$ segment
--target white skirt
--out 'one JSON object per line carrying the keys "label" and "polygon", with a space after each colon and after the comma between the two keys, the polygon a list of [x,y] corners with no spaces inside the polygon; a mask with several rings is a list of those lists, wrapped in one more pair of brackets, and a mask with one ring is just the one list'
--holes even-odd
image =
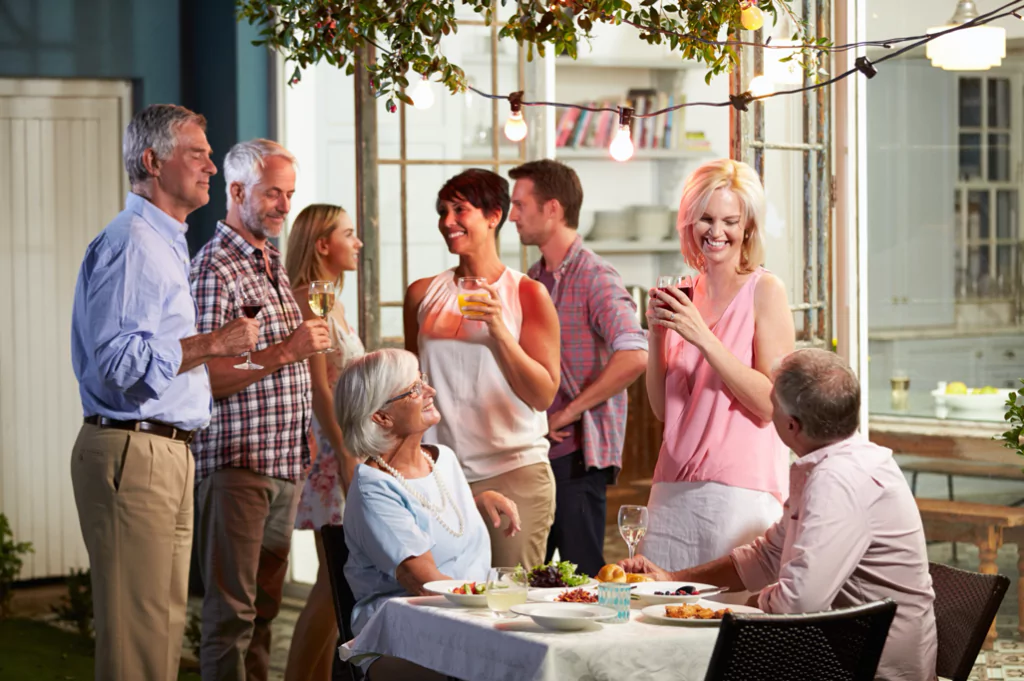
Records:
{"label": "white skirt", "polygon": [[[663,569],[674,571],[701,565],[726,555],[734,548],[746,544],[763,535],[767,528],[779,520],[783,509],[777,499],[769,493],[710,482],[660,482],[653,485],[648,505],[649,515],[648,529],[637,551]],[[744,603],[749,594],[745,592],[713,599],[733,603]]]}

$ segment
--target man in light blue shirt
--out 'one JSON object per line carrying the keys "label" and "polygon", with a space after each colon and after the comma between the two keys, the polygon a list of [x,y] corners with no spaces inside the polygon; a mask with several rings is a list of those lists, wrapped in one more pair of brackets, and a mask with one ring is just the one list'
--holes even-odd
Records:
{"label": "man in light blue shirt", "polygon": [[83,536],[90,559],[96,638],[96,679],[158,681],[176,679],[186,612],[188,573],[192,538],[194,461],[188,446],[196,429],[205,427],[210,420],[212,397],[205,362],[217,356],[237,356],[255,346],[259,324],[241,317],[208,334],[196,334],[196,309],[189,287],[185,218],[209,201],[209,178],[217,172],[205,134],[205,117],[175,105],[153,105],[135,115],[124,134],[123,156],[132,189],[124,210],[88,246],[77,281],[72,320],[72,362],[79,384],[85,419],[72,453],[71,474]]}

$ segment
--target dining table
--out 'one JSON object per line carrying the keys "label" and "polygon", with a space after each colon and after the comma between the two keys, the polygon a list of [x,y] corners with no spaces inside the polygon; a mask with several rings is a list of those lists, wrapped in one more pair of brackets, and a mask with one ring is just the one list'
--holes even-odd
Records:
{"label": "dining table", "polygon": [[391,598],[374,615],[355,638],[339,647],[340,658],[354,662],[368,659],[367,654],[383,654],[398,657],[458,679],[480,681],[703,681],[719,634],[717,622],[711,626],[667,624],[643,615],[639,603],[632,606],[629,622],[615,623],[589,622],[583,631],[555,631],[542,628],[527,616],[500,620],[486,608],[469,608],[453,604],[441,596]]}

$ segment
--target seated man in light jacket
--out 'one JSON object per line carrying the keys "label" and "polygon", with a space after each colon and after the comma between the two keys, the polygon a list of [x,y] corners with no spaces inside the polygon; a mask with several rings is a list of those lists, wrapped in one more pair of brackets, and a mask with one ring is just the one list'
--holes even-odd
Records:
{"label": "seated man in light jacket", "polygon": [[665,572],[642,556],[620,563],[627,572],[645,572],[660,580],[701,582],[756,592],[756,605],[767,613],[810,613],[890,598],[898,605],[876,676],[883,680],[929,681],[935,679],[936,637],[932,588],[922,522],[912,494],[890,450],[875,445],[857,433],[860,404],[859,381],[842,359],[830,352],[805,348],[785,357],[776,371],[772,396],[774,424],[784,442],[800,457],[790,468],[790,494],[781,519],[756,540],[710,563],[672,573]]}

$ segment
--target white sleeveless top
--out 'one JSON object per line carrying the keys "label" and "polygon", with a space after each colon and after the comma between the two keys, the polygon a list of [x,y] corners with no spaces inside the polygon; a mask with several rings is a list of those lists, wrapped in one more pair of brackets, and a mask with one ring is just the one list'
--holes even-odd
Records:
{"label": "white sleeveless top", "polygon": [[[494,343],[484,323],[468,320],[459,311],[454,270],[448,270],[436,276],[431,282],[418,310],[419,333],[418,344],[421,367],[436,392],[435,403],[442,417],[442,421],[424,434],[424,442],[444,445],[455,451],[469,482],[477,482],[529,465],[548,462],[547,414],[533,409],[516,395],[502,373],[494,353]],[[524,274],[507,268],[495,284],[501,302],[504,324],[518,342],[522,325],[522,310],[519,297],[519,286]]]}

